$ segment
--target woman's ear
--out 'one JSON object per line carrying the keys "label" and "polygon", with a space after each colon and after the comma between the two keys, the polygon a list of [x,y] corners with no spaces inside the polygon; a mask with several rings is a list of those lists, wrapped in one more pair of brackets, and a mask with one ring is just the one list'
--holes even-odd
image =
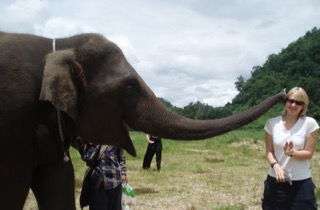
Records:
{"label": "woman's ear", "polygon": [[74,119],[76,118],[77,110],[78,93],[74,82],[72,73],[75,68],[77,72],[83,72],[79,63],[76,62],[75,58],[75,54],[74,50],[69,49],[65,50],[58,51],[51,53],[46,56],[46,61],[44,70],[41,90],[39,99],[45,101],[49,101],[58,109],[65,112]]}

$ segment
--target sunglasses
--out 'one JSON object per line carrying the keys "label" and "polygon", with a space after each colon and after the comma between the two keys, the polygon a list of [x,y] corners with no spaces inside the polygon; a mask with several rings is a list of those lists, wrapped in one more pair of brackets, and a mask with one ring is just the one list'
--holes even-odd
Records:
{"label": "sunglasses", "polygon": [[297,106],[303,106],[305,103],[303,101],[299,101],[287,98],[286,97],[286,102],[290,103],[291,104],[295,103]]}

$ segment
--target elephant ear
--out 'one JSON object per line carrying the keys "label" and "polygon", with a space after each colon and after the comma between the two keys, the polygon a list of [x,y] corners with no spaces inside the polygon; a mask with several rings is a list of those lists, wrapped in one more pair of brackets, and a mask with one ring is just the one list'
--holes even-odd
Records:
{"label": "elephant ear", "polygon": [[76,73],[76,77],[82,78],[85,82],[83,71],[79,63],[77,63],[75,59],[76,57],[74,50],[69,49],[65,50],[57,51],[47,55],[46,62],[44,70],[41,90],[39,99],[45,101],[49,101],[58,109],[65,112],[75,120],[77,112],[78,91],[75,84],[74,78]]}

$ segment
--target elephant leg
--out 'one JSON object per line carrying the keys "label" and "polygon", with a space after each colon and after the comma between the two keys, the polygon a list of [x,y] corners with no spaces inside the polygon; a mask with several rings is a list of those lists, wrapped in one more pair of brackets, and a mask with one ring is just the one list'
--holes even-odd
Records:
{"label": "elephant leg", "polygon": [[30,187],[31,183],[32,171],[32,148],[27,139],[22,137],[24,136],[19,136],[21,132],[17,132],[10,130],[14,134],[8,136],[4,135],[4,129],[0,128],[0,195],[0,209],[6,209],[10,210],[23,209],[24,204],[29,192]]}
{"label": "elephant leg", "polygon": [[75,203],[74,178],[74,170],[71,161],[66,162],[60,161],[62,162],[55,162],[35,169],[33,174],[31,188],[34,194],[38,204],[40,210],[76,210]]}
{"label": "elephant leg", "polygon": [[[21,165],[13,164],[9,166],[5,165],[1,165],[0,178],[0,187],[1,185],[0,194],[0,209],[14,210],[19,209],[23,209],[23,207],[29,191],[31,179],[31,168],[26,168],[28,167]],[[10,162],[10,158],[6,160]]]}

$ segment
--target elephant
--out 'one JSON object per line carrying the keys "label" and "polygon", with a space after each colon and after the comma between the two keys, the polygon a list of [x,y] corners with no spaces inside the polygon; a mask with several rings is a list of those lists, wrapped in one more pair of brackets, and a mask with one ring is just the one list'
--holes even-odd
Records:
{"label": "elephant", "polygon": [[6,209],[22,209],[29,190],[33,190],[39,209],[50,209],[68,210],[75,209],[74,174],[72,162],[65,159],[65,154],[70,143],[66,139],[77,136],[96,144],[108,144],[124,148],[130,154],[136,157],[136,152],[128,131],[127,126],[134,130],[152,134],[174,140],[199,140],[223,134],[256,120],[274,105],[284,100],[285,92],[281,91],[248,110],[221,119],[203,120],[197,120],[189,119],[172,112],[159,101],[156,96],[126,59],[120,48],[101,34],[91,33],[79,34],[64,38],[53,39],[32,34],[27,34],[0,32],[0,139],[1,143],[0,156],[1,169],[0,178],[1,187],[0,192],[1,208]]}

